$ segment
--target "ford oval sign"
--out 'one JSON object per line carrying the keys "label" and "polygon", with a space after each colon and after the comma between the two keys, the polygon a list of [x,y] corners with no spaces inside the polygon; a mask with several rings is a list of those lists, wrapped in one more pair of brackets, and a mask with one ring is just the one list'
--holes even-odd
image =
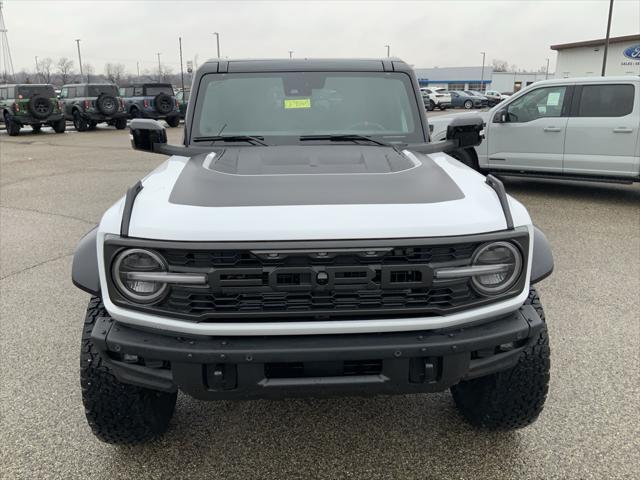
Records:
{"label": "ford oval sign", "polygon": [[633,60],[640,60],[640,44],[636,45],[631,46],[624,50],[623,54],[626,57]]}

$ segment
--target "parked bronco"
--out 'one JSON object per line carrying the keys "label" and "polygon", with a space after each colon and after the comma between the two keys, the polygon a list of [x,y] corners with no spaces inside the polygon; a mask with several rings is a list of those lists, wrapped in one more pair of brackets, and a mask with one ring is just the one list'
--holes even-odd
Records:
{"label": "parked bronco", "polygon": [[22,126],[30,125],[34,132],[39,132],[44,124],[51,126],[56,133],[64,133],[66,126],[60,103],[57,100],[53,86],[48,84],[14,84],[12,85],[0,85],[0,110],[1,116],[0,121],[4,122],[9,135],[14,136],[18,135]]}
{"label": "parked bronco", "polygon": [[141,442],[165,431],[173,414],[178,389],[199,399],[239,399],[309,395],[423,393],[449,389],[463,417],[477,427],[506,430],[532,423],[543,409],[549,382],[549,346],[544,312],[534,285],[552,272],[553,262],[548,242],[520,203],[507,195],[499,179],[482,176],[446,154],[480,143],[481,119],[470,118],[451,124],[445,140],[432,144],[416,76],[402,60],[290,60],[280,61],[209,61],[196,72],[187,113],[183,145],[168,145],[165,128],[155,120],[134,119],[130,125],[134,149],[173,156],[129,190],[80,243],[73,260],[72,282],[92,295],[82,329],[81,366],[82,395],[88,421],[97,437],[112,444]]}
{"label": "parked bronco", "polygon": [[114,125],[118,129],[125,129],[127,121],[127,114],[124,108],[124,103],[118,92],[118,87],[113,84],[71,84],[63,86],[59,98],[63,103],[66,118],[73,121],[75,129],[80,132],[95,128],[98,123],[105,122],[110,125]]}
{"label": "parked bronco", "polygon": [[124,98],[126,111],[132,119],[137,118],[164,119],[170,127],[176,127],[179,125],[180,117],[179,107],[175,97],[173,89],[170,84],[153,83],[144,83],[121,88],[121,94]]}

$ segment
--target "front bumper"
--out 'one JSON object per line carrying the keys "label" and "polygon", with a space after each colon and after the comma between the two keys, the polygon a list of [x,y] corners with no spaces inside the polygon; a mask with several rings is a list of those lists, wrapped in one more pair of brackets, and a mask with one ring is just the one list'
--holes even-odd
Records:
{"label": "front bumper", "polygon": [[218,336],[179,336],[155,330],[141,330],[106,317],[98,318],[92,332],[92,339],[103,359],[120,381],[156,390],[171,391],[181,390],[194,397],[205,400],[307,396],[415,393],[442,391],[464,379],[476,378],[512,367],[525,347],[535,340],[544,323],[531,305],[523,305],[519,310],[476,326],[428,331],[339,335],[226,337]]}

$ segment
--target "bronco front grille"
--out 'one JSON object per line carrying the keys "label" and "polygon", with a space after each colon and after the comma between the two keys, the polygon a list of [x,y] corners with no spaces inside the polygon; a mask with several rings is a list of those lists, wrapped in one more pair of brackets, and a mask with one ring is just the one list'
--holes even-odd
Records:
{"label": "bronco front grille", "polygon": [[[473,241],[444,243],[441,239],[430,245],[416,240],[371,241],[367,247],[359,246],[357,241],[330,242],[294,242],[243,244],[223,244],[218,249],[216,244],[197,244],[143,241],[132,239],[114,242],[104,250],[109,259],[121,248],[135,245],[153,249],[165,258],[172,272],[206,274],[206,285],[171,285],[165,297],[155,305],[134,305],[118,295],[117,289],[110,289],[111,300],[123,306],[156,314],[199,321],[292,321],[304,319],[324,320],[337,318],[346,319],[441,315],[499,300],[478,295],[472,288],[468,279],[436,280],[433,275],[434,268],[468,265],[476,248],[487,240],[493,240],[497,233],[484,236],[473,237]],[[522,251],[527,252],[526,242],[529,236],[520,237]],[[517,294],[523,289],[521,285],[500,299]]]}

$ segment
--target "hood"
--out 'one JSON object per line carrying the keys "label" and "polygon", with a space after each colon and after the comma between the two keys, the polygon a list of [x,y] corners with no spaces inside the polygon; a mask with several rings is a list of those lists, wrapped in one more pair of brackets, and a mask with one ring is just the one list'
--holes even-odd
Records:
{"label": "hood", "polygon": [[[172,157],[143,180],[143,188],[136,198],[131,215],[129,236],[142,238],[191,241],[247,241],[430,237],[472,234],[506,229],[504,216],[496,194],[484,181],[484,177],[444,154],[423,155],[408,151],[400,152],[388,147],[349,145],[317,145],[312,146],[246,147],[228,148],[190,158]],[[102,231],[118,234],[124,201],[122,201],[105,214]],[[524,211],[525,218],[514,213],[514,224],[520,219],[527,223],[528,217]]]}

